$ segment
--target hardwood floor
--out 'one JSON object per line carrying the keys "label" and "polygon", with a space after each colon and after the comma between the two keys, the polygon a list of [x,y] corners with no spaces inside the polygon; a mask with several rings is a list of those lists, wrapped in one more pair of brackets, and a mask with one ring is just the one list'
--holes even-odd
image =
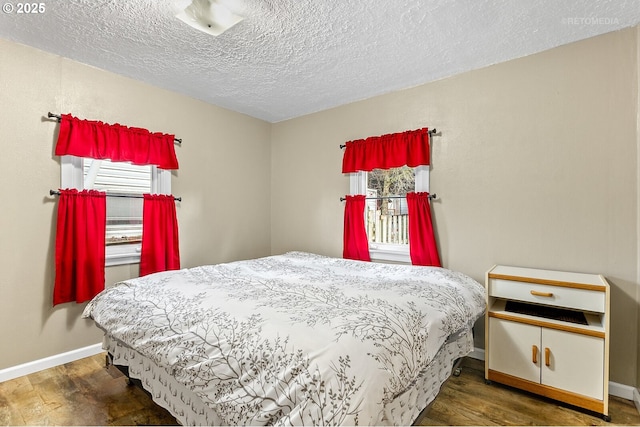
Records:
{"label": "hardwood floor", "polygon": [[154,404],[149,396],[137,387],[128,386],[124,376],[114,367],[105,368],[105,355],[102,354],[80,360],[12,380],[0,383],[0,425],[177,425],[176,421],[168,412]]}
{"label": "hardwood floor", "polygon": [[[127,386],[124,376],[114,367],[105,368],[105,355],[97,355],[23,377],[0,383],[0,425],[177,425],[176,421],[168,412],[154,404],[149,396],[136,387]],[[417,421],[419,425],[640,425],[640,416],[632,402],[614,397],[610,398],[611,423],[606,423],[598,416],[514,389],[496,384],[486,385],[484,381],[483,362],[473,359],[464,359],[462,373],[459,377],[451,377],[443,387],[438,397],[421,415]]]}
{"label": "hardwood floor", "polygon": [[494,383],[487,385],[484,381],[484,362],[476,359],[465,358],[462,364],[462,374],[458,377],[451,376],[442,388],[437,398],[421,415],[416,424],[421,425],[471,425],[475,426],[488,425],[542,425],[546,426],[573,425],[591,426],[598,425],[640,425],[640,416],[634,404],[630,401],[613,396],[609,397],[609,407],[610,423],[604,421],[601,416],[513,388]]}

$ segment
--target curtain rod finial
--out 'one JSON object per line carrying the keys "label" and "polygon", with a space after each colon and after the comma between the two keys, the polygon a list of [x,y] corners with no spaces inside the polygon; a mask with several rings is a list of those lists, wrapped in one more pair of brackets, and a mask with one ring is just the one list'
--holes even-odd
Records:
{"label": "curtain rod finial", "polygon": [[50,112],[48,112],[47,117],[50,118],[54,118],[58,121],[56,122],[61,122],[61,116]]}

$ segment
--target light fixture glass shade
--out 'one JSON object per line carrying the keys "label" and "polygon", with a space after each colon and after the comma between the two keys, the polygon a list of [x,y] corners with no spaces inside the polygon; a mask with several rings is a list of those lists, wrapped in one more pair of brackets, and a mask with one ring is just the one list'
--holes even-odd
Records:
{"label": "light fixture glass shade", "polygon": [[224,5],[216,0],[193,0],[190,5],[176,15],[177,18],[194,28],[212,35],[217,36],[221,34],[239,22],[244,18],[235,14]]}

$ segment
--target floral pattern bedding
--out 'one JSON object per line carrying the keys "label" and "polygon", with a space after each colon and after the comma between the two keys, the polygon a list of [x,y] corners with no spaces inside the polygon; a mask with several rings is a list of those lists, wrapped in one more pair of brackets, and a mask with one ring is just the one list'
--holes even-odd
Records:
{"label": "floral pattern bedding", "polygon": [[333,258],[298,251],[282,255],[160,273],[118,283],[99,294],[87,306],[83,316],[91,318],[112,338],[133,349],[170,373],[177,381],[195,394],[228,425],[333,425],[384,424],[384,406],[415,384],[449,336],[470,328],[485,309],[484,290],[481,284],[463,274],[442,268],[372,263]]}

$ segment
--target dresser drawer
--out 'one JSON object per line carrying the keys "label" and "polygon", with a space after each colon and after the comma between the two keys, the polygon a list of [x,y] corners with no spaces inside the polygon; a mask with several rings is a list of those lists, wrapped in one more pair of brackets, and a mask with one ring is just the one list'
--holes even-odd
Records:
{"label": "dresser drawer", "polygon": [[605,292],[561,286],[548,285],[493,278],[490,278],[488,292],[491,297],[501,298],[562,307],[572,309],[601,313],[605,313]]}

